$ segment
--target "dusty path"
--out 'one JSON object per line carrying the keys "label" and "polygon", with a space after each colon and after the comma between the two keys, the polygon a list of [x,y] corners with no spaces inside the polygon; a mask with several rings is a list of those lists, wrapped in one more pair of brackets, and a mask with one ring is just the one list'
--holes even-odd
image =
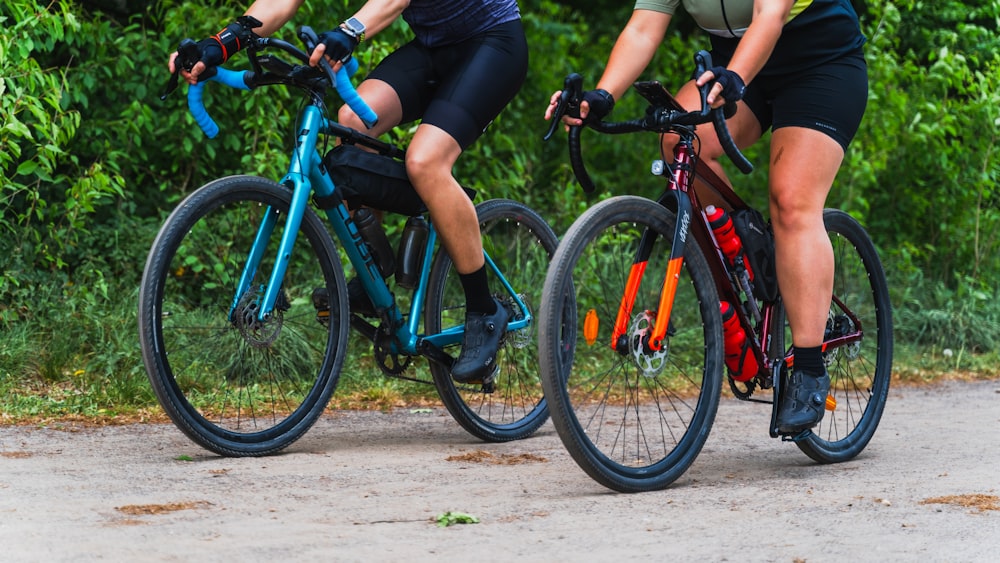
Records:
{"label": "dusty path", "polygon": [[[705,450],[688,473],[667,491],[634,495],[615,494],[591,481],[567,455],[550,424],[530,440],[506,444],[484,444],[469,437],[443,411],[347,412],[326,418],[283,455],[259,459],[221,459],[193,445],[170,424],[71,430],[0,427],[0,561],[273,561],[277,560],[392,561],[625,561],[629,560],[730,561],[998,561],[1000,550],[1000,381],[892,390],[883,422],[871,445],[857,460],[834,466],[815,466],[792,445],[766,437],[766,406],[725,401]],[[481,523],[438,528],[432,520],[448,510],[475,515]]]}

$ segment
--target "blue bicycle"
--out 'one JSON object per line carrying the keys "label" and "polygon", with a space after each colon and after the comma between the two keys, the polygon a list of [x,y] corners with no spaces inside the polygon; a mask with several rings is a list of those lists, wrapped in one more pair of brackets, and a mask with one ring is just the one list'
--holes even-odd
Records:
{"label": "blue bicycle", "polygon": [[[287,174],[279,182],[242,174],[212,181],[187,196],[169,216],[154,241],[144,269],[139,298],[139,332],[146,371],[160,403],[175,424],[198,445],[224,456],[260,456],[280,451],[302,436],[322,416],[341,375],[351,327],[372,342],[373,361],[387,376],[404,377],[414,357],[428,358],[434,386],[453,417],[474,436],[491,442],[526,438],[548,419],[548,411],[538,375],[537,332],[533,309],[540,301],[545,272],[559,241],[549,225],[526,205],[508,200],[490,200],[477,205],[491,288],[511,316],[498,356],[499,372],[491,381],[467,386],[453,382],[449,371],[463,339],[464,294],[447,253],[437,247],[437,234],[411,184],[384,170],[401,170],[405,150],[336,123],[328,117],[324,100],[331,87],[366,121],[378,119],[354,91],[350,78],[358,64],[352,60],[336,73],[327,65],[310,68],[306,51],[278,38],[259,38],[247,49],[253,70],[238,72],[220,68],[211,79],[241,90],[280,84],[303,92],[305,100],[295,125],[296,143]],[[365,238],[358,224],[357,202],[379,209],[387,196],[390,210],[410,216],[394,260],[385,260],[385,247]],[[350,265],[373,308],[367,317],[351,310],[344,266]],[[188,102],[195,119],[210,137],[219,131],[201,103],[203,82],[189,88]],[[308,49],[315,44],[315,34],[305,26],[298,33]],[[320,154],[321,141],[341,140],[326,156]],[[396,292],[410,292],[407,310],[397,303]],[[375,169],[364,170],[363,159],[378,159]],[[294,64],[277,57],[275,51],[296,59]],[[365,192],[363,185],[376,186],[375,194]],[[179,50],[190,53],[190,41]],[[387,273],[386,262],[397,262]]]}

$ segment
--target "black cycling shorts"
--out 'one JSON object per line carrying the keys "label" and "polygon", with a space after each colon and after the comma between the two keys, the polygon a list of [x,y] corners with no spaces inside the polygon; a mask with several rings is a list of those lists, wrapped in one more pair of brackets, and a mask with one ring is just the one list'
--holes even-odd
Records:
{"label": "black cycling shorts", "polygon": [[432,48],[427,47],[414,40],[404,45],[384,58],[368,77],[386,82],[395,90],[402,104],[402,124],[420,119],[445,131],[457,141],[463,150],[473,143],[513,98],[525,81],[528,65],[528,48],[520,19],[499,25],[461,43]]}
{"label": "black cycling shorts", "polygon": [[747,88],[743,99],[759,121],[763,131],[794,126],[812,129],[825,133],[839,143],[845,151],[856,133],[865,111],[868,94],[867,66],[860,50],[811,68],[783,75],[779,74],[762,75],[755,78]]}

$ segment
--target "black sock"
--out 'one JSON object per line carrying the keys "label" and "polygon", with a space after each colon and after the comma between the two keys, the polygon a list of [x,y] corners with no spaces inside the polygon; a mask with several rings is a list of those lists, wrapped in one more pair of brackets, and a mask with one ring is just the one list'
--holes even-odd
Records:
{"label": "black sock", "polygon": [[496,305],[490,293],[489,288],[486,266],[485,265],[478,270],[469,274],[459,274],[459,278],[463,287],[466,298],[467,312],[481,313],[490,315],[496,312]]}
{"label": "black sock", "polygon": [[822,358],[821,346],[809,347],[804,347],[794,346],[794,369],[818,376],[822,374],[824,369],[823,356]]}

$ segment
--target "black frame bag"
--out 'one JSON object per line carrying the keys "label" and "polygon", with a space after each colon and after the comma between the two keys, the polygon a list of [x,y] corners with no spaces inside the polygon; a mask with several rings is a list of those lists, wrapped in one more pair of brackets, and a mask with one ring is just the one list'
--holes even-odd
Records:
{"label": "black frame bag", "polygon": [[774,301],[777,297],[778,287],[775,263],[775,252],[773,231],[769,222],[765,221],[761,213],[753,208],[734,210],[731,214],[734,228],[741,241],[750,267],[754,274],[752,288],[755,298],[764,301]]}
{"label": "black frame bag", "polygon": [[426,212],[426,207],[410,182],[403,162],[389,156],[367,151],[352,145],[339,145],[328,152],[325,158],[325,163],[336,187],[351,209],[358,209],[364,206],[400,214],[413,216]]}

